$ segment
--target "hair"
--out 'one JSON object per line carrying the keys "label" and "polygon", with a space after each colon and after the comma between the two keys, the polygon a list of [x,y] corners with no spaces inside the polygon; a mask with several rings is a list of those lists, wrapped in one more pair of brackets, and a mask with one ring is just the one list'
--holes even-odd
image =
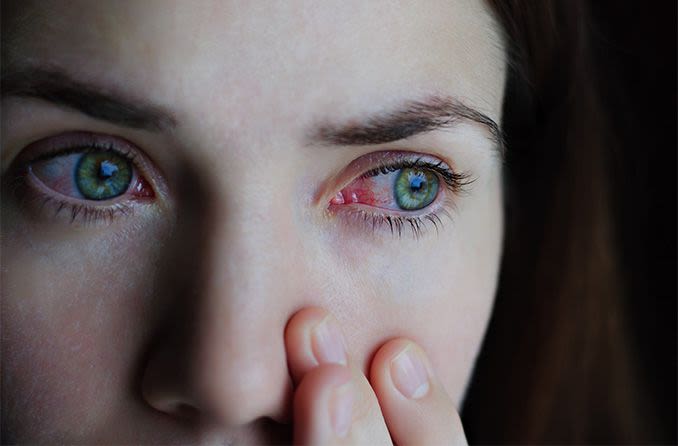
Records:
{"label": "hair", "polygon": [[597,73],[592,52],[589,13],[583,0],[504,1],[490,0],[490,4],[505,33],[509,62],[503,117],[507,149],[505,171],[506,230],[503,262],[494,311],[464,406],[463,417],[469,441],[484,443],[550,443],[639,442],[649,433],[647,403],[642,401],[631,349],[615,234],[610,165],[614,160],[612,137],[597,83]]}

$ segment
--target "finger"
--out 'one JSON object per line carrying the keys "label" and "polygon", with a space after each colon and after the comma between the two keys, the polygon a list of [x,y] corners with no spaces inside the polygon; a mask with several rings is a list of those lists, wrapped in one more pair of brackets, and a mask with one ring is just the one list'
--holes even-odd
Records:
{"label": "finger", "polygon": [[321,364],[336,364],[347,365],[348,361],[344,339],[336,320],[323,309],[314,307],[309,307],[301,310],[294,315],[287,324],[285,331],[285,342],[289,369],[294,382],[298,384],[306,373]]}
{"label": "finger", "polygon": [[319,366],[305,374],[294,395],[294,444],[307,445],[318,445],[341,444],[347,437],[351,429],[354,399],[354,392],[351,372],[347,367],[330,364]]}
{"label": "finger", "polygon": [[[333,391],[322,388],[324,381],[316,376],[330,364],[347,365],[351,375],[354,400],[349,438],[351,442],[357,442],[363,444],[390,444],[390,438],[376,397],[366,377],[350,360],[341,331],[335,319],[324,310],[317,308],[309,308],[298,311],[290,320],[285,331],[285,342],[290,373],[298,387],[295,393],[295,405],[302,407],[324,407],[326,395]],[[295,408],[295,428],[301,436],[304,428],[316,433],[327,428],[315,426],[316,420],[309,411],[300,411],[298,416]],[[320,435],[308,434],[302,438],[320,438]],[[313,384],[305,384],[309,378]]]}
{"label": "finger", "polygon": [[379,349],[372,362],[370,372],[370,381],[379,401],[387,425],[394,442],[400,446],[416,444],[467,444],[461,421],[452,401],[441,384],[435,377],[431,365],[422,349],[414,343],[406,339],[396,339],[388,342]]}
{"label": "finger", "polygon": [[365,376],[356,369],[335,364],[322,364],[305,374],[295,392],[294,401],[294,444],[348,444],[391,445],[390,436],[381,412],[378,401]]}

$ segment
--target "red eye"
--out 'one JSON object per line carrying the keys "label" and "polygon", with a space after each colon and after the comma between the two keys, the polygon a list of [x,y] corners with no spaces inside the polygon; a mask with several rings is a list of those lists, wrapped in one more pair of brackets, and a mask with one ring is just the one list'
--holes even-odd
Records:
{"label": "red eye", "polygon": [[363,204],[383,209],[403,211],[413,211],[422,209],[430,205],[438,195],[439,185],[439,178],[431,169],[412,167],[405,168],[373,171],[355,180],[341,191],[331,200],[330,205]]}
{"label": "red eye", "polygon": [[153,190],[145,179],[139,173],[131,160],[124,155],[112,150],[99,150],[92,148],[84,148],[79,152],[70,152],[34,162],[29,165],[29,172],[45,187],[68,197],[84,200],[101,201],[113,199],[127,193],[137,198],[151,198],[155,196]]}

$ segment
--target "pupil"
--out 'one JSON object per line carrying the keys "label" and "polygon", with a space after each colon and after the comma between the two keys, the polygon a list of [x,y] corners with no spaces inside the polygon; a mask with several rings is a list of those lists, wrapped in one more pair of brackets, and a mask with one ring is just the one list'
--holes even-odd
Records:
{"label": "pupil", "polygon": [[119,168],[114,164],[109,161],[105,160],[100,163],[99,169],[98,176],[100,180],[104,180],[108,179],[116,174]]}
{"label": "pupil", "polygon": [[417,192],[423,188],[425,184],[425,179],[424,179],[419,176],[415,176],[410,179],[410,187],[412,191]]}

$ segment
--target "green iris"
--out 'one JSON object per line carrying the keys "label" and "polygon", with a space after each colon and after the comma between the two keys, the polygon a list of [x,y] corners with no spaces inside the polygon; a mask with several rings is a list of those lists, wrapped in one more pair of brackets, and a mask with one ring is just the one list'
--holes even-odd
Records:
{"label": "green iris", "polygon": [[130,161],[124,156],[108,151],[106,152],[98,152],[86,153],[81,157],[76,166],[74,175],[76,184],[79,191],[86,199],[95,200],[104,200],[116,197],[126,192],[130,184],[132,177],[132,167]]}
{"label": "green iris", "polygon": [[399,207],[404,210],[418,210],[430,205],[437,195],[439,184],[438,177],[432,172],[425,170],[413,168],[402,168],[396,178],[394,188],[396,201]]}

